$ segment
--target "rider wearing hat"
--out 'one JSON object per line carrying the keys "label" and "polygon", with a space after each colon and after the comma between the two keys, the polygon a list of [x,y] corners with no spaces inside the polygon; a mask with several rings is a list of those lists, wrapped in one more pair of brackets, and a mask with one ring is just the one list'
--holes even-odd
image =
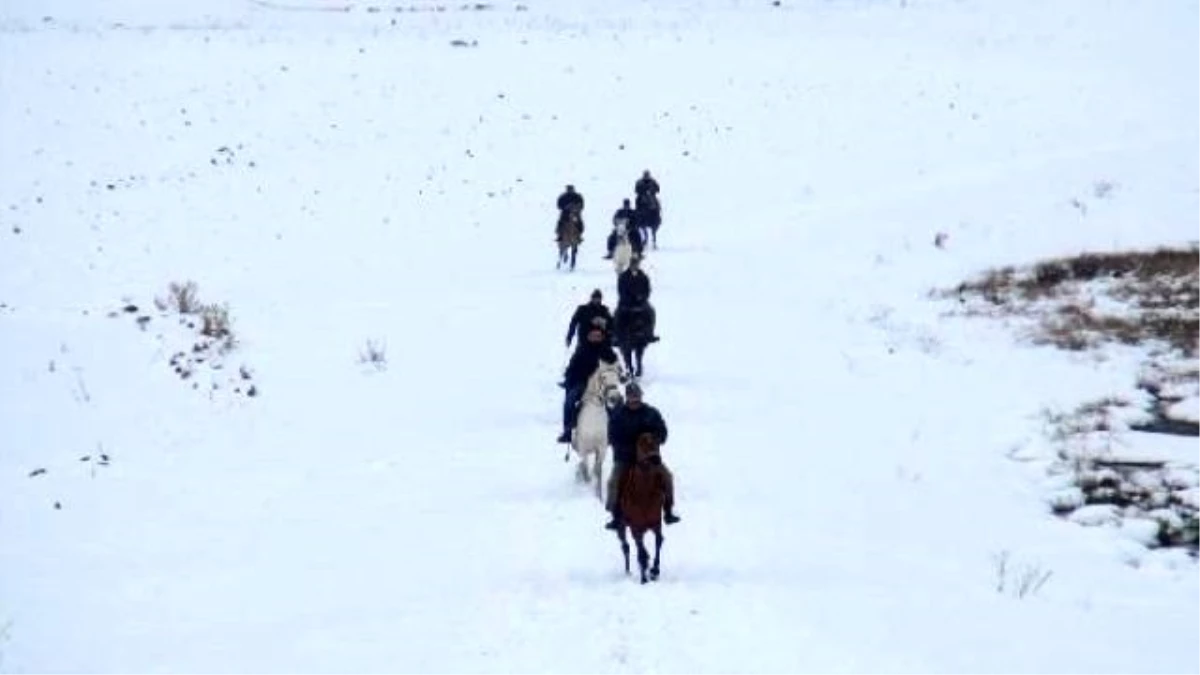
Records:
{"label": "rider wearing hat", "polygon": [[571,318],[566,336],[566,347],[570,347],[573,340],[577,337],[580,345],[585,344],[586,332],[594,325],[599,325],[608,333],[611,329],[613,318],[609,308],[603,303],[602,292],[596,288],[591,294],[589,302],[578,306]]}

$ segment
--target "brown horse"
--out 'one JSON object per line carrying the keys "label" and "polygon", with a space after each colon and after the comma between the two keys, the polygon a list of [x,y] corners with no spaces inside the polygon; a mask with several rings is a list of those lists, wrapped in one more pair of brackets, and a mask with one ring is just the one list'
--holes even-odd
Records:
{"label": "brown horse", "polygon": [[571,208],[566,211],[556,227],[556,239],[558,247],[558,261],[555,269],[561,269],[563,265],[569,264],[569,270],[575,270],[578,247],[582,240],[583,225],[581,216],[577,208]]}
{"label": "brown horse", "polygon": [[[657,439],[651,433],[642,433],[636,443],[637,460],[635,464],[626,468],[619,481],[618,503],[621,514],[622,525],[617,531],[624,559],[626,575],[630,573],[630,549],[625,530],[630,529],[637,547],[637,557],[642,585],[659,577],[661,550],[664,539],[662,531],[664,506],[673,502],[673,479],[662,465]],[[647,531],[653,532],[655,539],[655,552],[652,566],[644,540]]]}

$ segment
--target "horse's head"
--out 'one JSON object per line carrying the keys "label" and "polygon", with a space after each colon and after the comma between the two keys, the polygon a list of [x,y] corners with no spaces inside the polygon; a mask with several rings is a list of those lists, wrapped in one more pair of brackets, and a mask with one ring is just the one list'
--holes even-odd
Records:
{"label": "horse's head", "polygon": [[594,374],[589,384],[593,394],[610,407],[618,405],[622,402],[621,391],[621,376],[619,367],[615,363],[609,364],[602,361]]}
{"label": "horse's head", "polygon": [[658,439],[652,434],[647,432],[639,435],[636,442],[636,458],[639,463],[653,463],[660,460]]}

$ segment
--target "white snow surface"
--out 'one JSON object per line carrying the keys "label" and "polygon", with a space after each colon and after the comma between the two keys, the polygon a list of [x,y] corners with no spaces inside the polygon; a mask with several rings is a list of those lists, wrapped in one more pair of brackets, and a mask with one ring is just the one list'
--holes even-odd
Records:
{"label": "white snow surface", "polygon": [[[1039,469],[1007,457],[1040,433],[1039,411],[1134,392],[1135,363],[1020,345],[1000,321],[949,319],[928,295],[991,266],[1098,249],[1185,243],[1196,238],[1198,167],[1197,4],[1183,0],[815,2],[573,0],[496,4],[482,11],[347,2],[5,1],[0,4],[0,670],[18,672],[1197,672],[1200,620],[1196,564],[1175,551],[1146,566],[1116,528],[1085,528],[1049,514]],[[626,578],[603,512],[556,446],[566,318],[595,286],[616,298],[611,265],[600,258],[610,216],[645,167],[663,184],[662,248],[647,257],[663,341],[649,348],[644,389],[671,426],[664,456],[676,475],[681,523],[666,530],[662,580],[645,588]],[[143,332],[120,306],[150,307],[171,281],[196,280],[202,300],[228,303],[239,343],[218,373],[181,380],[166,362],[191,342],[157,311]],[[553,200],[569,181],[586,196],[586,241],[575,273],[553,271]],[[1053,575],[1024,599],[996,592],[997,555]],[[364,369],[356,360],[367,339],[387,341],[387,370]],[[243,364],[253,375],[254,399],[228,391]]]}

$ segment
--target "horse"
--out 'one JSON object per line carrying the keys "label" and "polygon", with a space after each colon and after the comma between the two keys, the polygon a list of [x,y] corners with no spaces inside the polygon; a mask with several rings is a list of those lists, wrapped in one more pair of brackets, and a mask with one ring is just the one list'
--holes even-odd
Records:
{"label": "horse", "polygon": [[618,347],[627,369],[635,377],[641,377],[644,371],[644,354],[648,345],[653,342],[652,310],[648,303],[640,306],[618,306],[616,310],[614,333]]}
{"label": "horse", "polygon": [[657,232],[661,224],[661,209],[660,204],[656,196],[647,192],[638,195],[636,199],[635,214],[637,225],[642,228],[649,231],[648,239],[653,249],[657,249]]}
{"label": "horse", "polygon": [[[623,403],[620,391],[622,377],[619,365],[602,362],[589,379],[582,397],[571,444],[578,458],[576,477],[579,482],[588,483],[595,479],[595,491],[598,499],[602,499],[602,484],[603,468],[609,442],[608,435],[608,409]],[[588,463],[589,454],[592,461],[590,467]]]}
{"label": "horse", "polygon": [[[652,433],[642,433],[636,441],[636,462],[627,468],[619,480],[619,496],[617,502],[621,515],[621,526],[617,531],[624,560],[626,575],[630,574],[630,549],[625,530],[630,530],[637,547],[637,556],[641,584],[658,580],[660,574],[661,550],[664,539],[662,530],[664,506],[673,498],[673,481],[662,467],[658,442]],[[644,540],[646,532],[653,532],[655,539],[655,551],[652,565]]]}
{"label": "horse", "polygon": [[569,264],[569,268],[572,272],[575,268],[578,248],[582,240],[582,219],[577,209],[571,208],[566,211],[563,218],[559,222],[556,229],[558,252],[558,261],[555,269],[561,269],[563,265]]}
{"label": "horse", "polygon": [[619,275],[628,269],[633,255],[633,248],[629,236],[628,230],[629,224],[623,221],[617,223],[616,228],[616,233],[617,239],[613,251],[613,262],[616,274]]}

